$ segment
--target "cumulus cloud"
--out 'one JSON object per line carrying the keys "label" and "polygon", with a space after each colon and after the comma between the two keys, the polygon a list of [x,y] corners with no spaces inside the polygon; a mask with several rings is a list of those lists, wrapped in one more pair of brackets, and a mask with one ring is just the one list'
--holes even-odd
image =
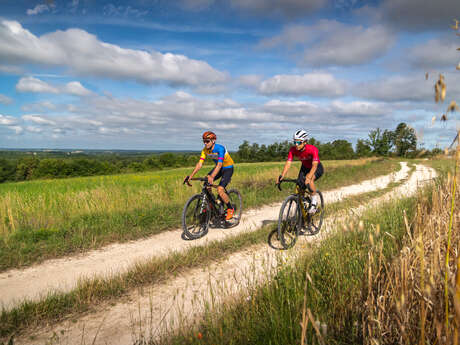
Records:
{"label": "cumulus cloud", "polygon": [[[370,99],[389,102],[398,102],[402,101],[417,102],[434,102],[434,86],[437,75],[431,76],[429,80],[425,80],[424,72],[417,75],[408,75],[402,76],[398,75],[362,83],[359,83],[353,87],[353,94],[360,97]],[[460,92],[460,78],[455,72],[445,74],[445,77],[447,86],[446,99],[454,99]]]}
{"label": "cumulus cloud", "polygon": [[0,125],[8,126],[15,125],[18,123],[16,118],[13,118],[15,117],[0,114]]}
{"label": "cumulus cloud", "polygon": [[452,19],[460,13],[460,2],[457,0],[447,0],[427,1],[422,3],[418,0],[385,0],[376,11],[380,15],[393,26],[410,30],[415,30],[435,28],[443,28],[452,23]]}
{"label": "cumulus cloud", "polygon": [[16,90],[20,92],[44,93],[61,94],[67,94],[79,96],[87,96],[92,94],[92,92],[82,86],[81,83],[76,81],[70,82],[64,85],[51,85],[39,79],[32,77],[25,77],[20,79],[16,86]]}
{"label": "cumulus cloud", "polygon": [[25,114],[9,126],[20,126],[27,137],[42,138],[42,143],[52,138],[61,137],[65,144],[73,139],[78,143],[82,140],[99,145],[111,145],[120,148],[136,143],[137,147],[152,148],[151,137],[157,138],[156,148],[163,145],[170,148],[170,137],[180,137],[182,147],[196,147],[200,145],[199,138],[201,132],[210,128],[214,129],[223,143],[236,147],[249,137],[258,142],[265,141],[285,140],[295,128],[307,126],[324,137],[336,135],[338,132],[347,133],[348,138],[353,138],[353,132],[365,135],[371,127],[388,125],[393,109],[379,102],[363,101],[299,101],[272,99],[263,104],[242,104],[230,98],[214,99],[198,98],[186,92],[180,91],[152,101],[130,99],[123,99],[107,96],[98,96],[83,98],[79,102],[72,105],[72,111],[67,111],[64,103],[53,110]]}
{"label": "cumulus cloud", "polygon": [[20,79],[16,86],[16,90],[20,92],[44,93],[51,93],[58,94],[59,90],[56,88],[41,80],[37,79],[33,77],[26,77]]}
{"label": "cumulus cloud", "polygon": [[80,29],[69,29],[65,31],[57,31],[37,37],[17,22],[2,20],[0,24],[0,60],[12,65],[16,64],[38,64],[48,66],[60,66],[68,68],[71,72],[80,75],[101,77],[122,80],[135,80],[139,82],[148,84],[162,82],[172,84],[196,86],[206,84],[216,84],[228,80],[228,75],[211,67],[207,62],[187,58],[186,56],[168,53],[164,54],[155,51],[151,52],[123,48],[119,46],[101,41],[94,35]]}
{"label": "cumulus cloud", "polygon": [[327,0],[253,0],[249,1],[245,0],[231,0],[230,4],[235,8],[258,15],[282,15],[288,17],[301,17],[312,13],[327,5]]}
{"label": "cumulus cloud", "polygon": [[277,75],[260,83],[258,90],[261,94],[270,95],[278,94],[281,95],[298,96],[305,95],[325,97],[335,97],[343,95],[346,89],[346,84],[344,81],[338,80],[332,75],[327,73],[309,73],[311,74],[297,75]]}
{"label": "cumulus cloud", "polygon": [[458,42],[446,39],[433,39],[409,49],[407,56],[414,67],[429,69],[447,67],[454,68],[460,60],[460,56],[457,50],[459,46]]}
{"label": "cumulus cloud", "polygon": [[30,114],[28,115],[23,115],[22,118],[23,120],[35,123],[35,124],[44,125],[55,125],[56,123],[57,122],[41,117],[40,115],[36,115]]}
{"label": "cumulus cloud", "polygon": [[262,80],[262,76],[253,74],[254,75],[243,75],[238,78],[238,83],[243,86],[248,87],[254,88],[258,87]]}
{"label": "cumulus cloud", "polygon": [[14,102],[13,101],[10,97],[8,97],[2,94],[0,94],[0,104],[8,105]]}
{"label": "cumulus cloud", "polygon": [[384,55],[396,39],[394,33],[384,26],[379,25],[368,27],[350,25],[341,23],[334,20],[321,20],[317,24],[309,26],[301,25],[295,25],[286,27],[279,35],[262,40],[258,46],[263,49],[272,49],[281,46],[285,47],[296,52],[296,56],[301,55],[297,62],[302,65],[309,65],[317,67],[328,66],[349,66],[358,65],[370,62]]}
{"label": "cumulus cloud", "polygon": [[26,11],[27,15],[31,16],[32,15],[37,15],[44,12],[48,11],[51,9],[45,4],[37,4],[33,9],[29,9]]}
{"label": "cumulus cloud", "polygon": [[92,94],[93,93],[84,87],[83,87],[81,83],[77,81],[73,81],[66,84],[62,89],[62,93],[73,94],[71,95],[82,96],[87,96]]}

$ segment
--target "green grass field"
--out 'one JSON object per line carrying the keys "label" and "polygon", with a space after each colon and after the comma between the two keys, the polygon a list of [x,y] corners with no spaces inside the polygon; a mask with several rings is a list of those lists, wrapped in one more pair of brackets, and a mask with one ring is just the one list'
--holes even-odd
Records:
{"label": "green grass field", "polygon": [[[90,249],[118,241],[137,239],[179,226],[182,209],[185,202],[191,195],[200,191],[200,186],[197,182],[191,189],[182,184],[183,177],[190,173],[191,167],[151,173],[133,174],[54,180],[43,180],[0,185],[0,270],[26,265],[44,260]],[[237,165],[231,187],[239,189],[243,197],[244,208],[247,209],[282,200],[289,191],[280,192],[274,187],[274,183],[281,170],[284,163],[280,162],[271,163],[251,163]],[[398,162],[391,160],[357,160],[355,161],[324,161],[325,173],[318,183],[320,189],[325,190],[348,184],[353,184],[368,178],[389,173],[398,168]],[[290,170],[290,176],[297,176],[298,164]],[[205,175],[210,168],[206,167],[197,175]]]}

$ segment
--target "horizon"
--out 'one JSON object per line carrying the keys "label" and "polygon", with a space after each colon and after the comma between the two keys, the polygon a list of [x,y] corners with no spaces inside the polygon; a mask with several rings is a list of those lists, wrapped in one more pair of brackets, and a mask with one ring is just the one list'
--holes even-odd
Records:
{"label": "horizon", "polygon": [[[208,129],[216,132],[219,142],[234,152],[244,140],[266,145],[291,139],[293,131],[303,127],[320,143],[346,139],[355,147],[358,139],[367,139],[367,133],[376,128],[393,130],[403,121],[416,130],[419,148],[448,147],[456,134],[457,113],[449,114],[447,124],[439,121],[448,104],[460,95],[460,72],[455,69],[460,60],[458,30],[450,27],[460,15],[460,2],[456,0],[441,0],[435,4],[415,1],[375,0],[365,3],[354,0],[259,0],[248,3],[240,0],[181,0],[174,2],[159,0],[152,4],[143,0],[90,2],[77,0],[51,0],[47,1],[5,0],[0,5],[0,144],[4,148],[26,147],[47,147],[95,150],[184,150],[201,151],[201,133]],[[434,86],[440,73],[444,74],[447,86],[446,101],[438,104],[434,102]]]}

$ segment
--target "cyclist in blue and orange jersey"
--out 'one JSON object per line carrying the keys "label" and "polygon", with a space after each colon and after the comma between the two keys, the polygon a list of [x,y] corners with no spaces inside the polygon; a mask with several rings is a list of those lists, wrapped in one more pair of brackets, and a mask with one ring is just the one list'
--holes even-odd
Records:
{"label": "cyclist in blue and orange jersey", "polygon": [[221,178],[217,191],[220,197],[226,205],[226,220],[229,220],[233,217],[234,209],[233,205],[231,205],[230,200],[224,188],[230,183],[233,173],[234,163],[228,152],[224,146],[216,143],[217,136],[212,131],[205,131],[202,136],[204,145],[199,161],[196,165],[192,173],[184,179],[184,183],[188,182],[201,168],[206,157],[212,158],[216,165],[207,175],[208,183],[212,184],[215,179]]}
{"label": "cyclist in blue and orange jersey", "polygon": [[297,130],[293,137],[295,146],[292,146],[288,154],[288,157],[284,167],[283,171],[277,180],[277,184],[284,178],[290,167],[294,156],[298,157],[301,160],[302,164],[298,177],[298,182],[304,190],[308,185],[312,192],[312,199],[311,206],[308,211],[311,214],[315,214],[318,201],[318,196],[314,181],[318,179],[323,175],[324,171],[323,167],[319,159],[318,149],[313,145],[307,144],[308,133],[303,130]]}

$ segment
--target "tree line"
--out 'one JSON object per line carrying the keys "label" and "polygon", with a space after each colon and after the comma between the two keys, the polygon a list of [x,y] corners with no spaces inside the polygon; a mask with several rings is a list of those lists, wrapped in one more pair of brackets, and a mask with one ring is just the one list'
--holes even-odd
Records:
{"label": "tree line", "polygon": [[[351,143],[346,140],[341,139],[330,142],[323,143],[317,140],[313,137],[308,140],[308,143],[317,147],[319,151],[320,159],[327,160],[333,159],[338,160],[343,160],[374,156],[394,156],[411,158],[423,156],[424,157],[441,153],[443,151],[439,149],[434,149],[430,151],[422,149],[417,149],[417,137],[414,129],[409,126],[405,123],[400,123],[393,132],[387,129],[383,130],[379,128],[370,131],[367,139],[359,139],[354,150]],[[249,162],[264,161],[276,161],[285,159],[291,146],[293,145],[291,141],[286,141],[279,143],[274,143],[268,146],[255,143],[251,144],[245,140],[242,145],[240,145],[236,156],[239,161]]]}
{"label": "tree line", "polygon": [[[183,154],[169,152],[159,154],[130,156],[116,155],[101,155],[96,158],[82,156],[70,157],[52,157],[20,156],[12,159],[9,154],[0,158],[0,183],[10,181],[21,181],[45,178],[58,178],[101,175],[150,171],[180,167],[193,166],[198,162],[199,152]],[[307,143],[318,147],[321,160],[338,159],[342,160],[373,156],[388,156],[411,157],[419,156],[423,152],[424,156],[442,153],[440,149],[429,151],[417,149],[417,139],[414,129],[401,122],[394,131],[378,128],[370,131],[367,139],[359,139],[355,148],[346,140],[341,139],[323,143],[312,137]],[[237,162],[280,161],[286,159],[289,149],[293,145],[291,141],[278,142],[268,145],[261,145],[244,141],[235,152],[231,152],[232,158]],[[208,159],[206,164],[213,164]]]}

